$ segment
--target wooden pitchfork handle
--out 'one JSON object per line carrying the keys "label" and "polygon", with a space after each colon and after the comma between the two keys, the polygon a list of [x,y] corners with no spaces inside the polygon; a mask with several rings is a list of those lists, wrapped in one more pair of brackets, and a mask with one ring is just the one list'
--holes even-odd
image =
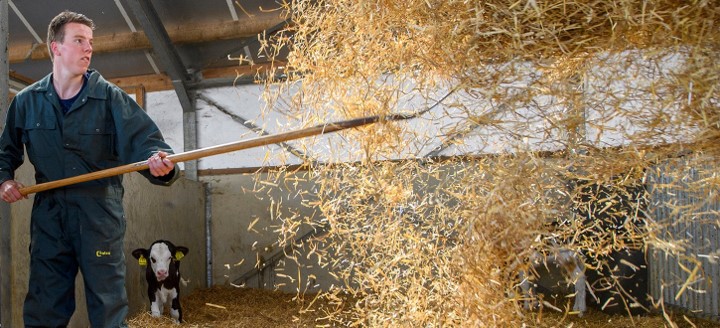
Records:
{"label": "wooden pitchfork handle", "polygon": [[[168,155],[166,158],[176,163],[192,160],[219,154],[262,146],[312,136],[324,134],[375,123],[381,121],[397,121],[416,117],[419,113],[410,115],[396,114],[385,116],[372,116],[324,124],[287,132],[228,143],[180,153]],[[148,169],[148,160],[143,161],[58,180],[21,188],[19,192],[25,196],[30,194],[74,184],[123,174]]]}

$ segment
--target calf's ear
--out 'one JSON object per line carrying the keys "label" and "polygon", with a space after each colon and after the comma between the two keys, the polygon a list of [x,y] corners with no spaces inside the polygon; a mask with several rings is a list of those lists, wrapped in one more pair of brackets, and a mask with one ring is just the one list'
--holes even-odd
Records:
{"label": "calf's ear", "polygon": [[144,249],[135,249],[132,253],[133,257],[137,259],[140,266],[145,266],[147,265],[147,261],[146,256],[147,258],[148,251]]}
{"label": "calf's ear", "polygon": [[187,247],[181,246],[177,246],[175,252],[175,260],[179,261],[180,260],[187,254],[189,250]]}

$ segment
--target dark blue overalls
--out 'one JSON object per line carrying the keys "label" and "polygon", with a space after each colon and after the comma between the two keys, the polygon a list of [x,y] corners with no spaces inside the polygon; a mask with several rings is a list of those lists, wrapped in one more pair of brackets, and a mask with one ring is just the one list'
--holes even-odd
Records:
{"label": "dark blue overalls", "polygon": [[[123,253],[123,243],[126,225],[122,203],[123,195],[122,176],[113,176],[38,193],[35,197],[31,216],[30,267],[30,283],[24,306],[24,322],[27,327],[65,327],[75,309],[74,284],[78,268],[83,274],[90,322],[93,327],[126,327],[125,319],[128,311],[128,303],[125,288],[125,257]],[[4,131],[0,140],[0,183],[14,178],[14,172],[23,162],[24,150],[35,169],[36,184],[48,182],[145,160],[158,151],[172,152],[155,123],[125,92],[108,82],[96,71],[90,70],[86,75],[86,84],[65,112],[52,86],[52,73],[16,95],[9,108]],[[152,184],[169,185],[179,177],[177,168],[171,175],[158,178],[152,177],[147,170],[141,172]]]}

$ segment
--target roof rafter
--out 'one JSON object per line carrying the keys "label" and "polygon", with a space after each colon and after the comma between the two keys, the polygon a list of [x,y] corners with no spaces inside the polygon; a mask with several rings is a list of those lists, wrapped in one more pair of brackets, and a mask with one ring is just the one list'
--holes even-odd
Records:
{"label": "roof rafter", "polygon": [[140,23],[153,49],[155,56],[160,63],[164,70],[171,79],[184,112],[190,112],[194,111],[194,107],[186,86],[189,83],[193,81],[193,77],[188,72],[179,55],[176,50],[155,9],[150,1],[132,0],[127,3]]}
{"label": "roof rafter", "polygon": [[[215,87],[227,86],[254,83],[257,75],[264,75],[271,74],[275,68],[272,62],[252,65],[240,65],[221,68],[210,68],[201,71],[203,81],[194,82],[187,85],[188,89],[193,90]],[[130,86],[142,85],[147,92],[161,91],[173,89],[172,81],[166,74],[152,74],[108,79],[109,81],[121,87]],[[274,65],[282,65],[282,62],[275,62]]]}
{"label": "roof rafter", "polygon": [[[183,111],[183,138],[185,150],[196,150],[198,145],[197,136],[197,122],[194,98],[186,86],[195,80],[195,76],[189,73],[182,61],[151,1],[141,0],[128,0],[127,2],[131,10],[140,24],[152,46],[155,59],[170,78]],[[197,159],[185,163],[186,177],[192,180],[197,180]]]}
{"label": "roof rafter", "polygon": [[[268,18],[264,19],[243,20],[204,25],[192,25],[166,31],[172,44],[188,44],[213,41],[237,39],[254,37],[266,30],[271,30],[284,21],[280,18]],[[145,31],[139,31],[121,34],[95,35],[93,42],[93,50],[94,54],[138,50],[149,50],[154,47]],[[8,48],[10,64],[30,60],[44,60],[49,59],[48,49],[45,43],[39,44],[15,46]]]}

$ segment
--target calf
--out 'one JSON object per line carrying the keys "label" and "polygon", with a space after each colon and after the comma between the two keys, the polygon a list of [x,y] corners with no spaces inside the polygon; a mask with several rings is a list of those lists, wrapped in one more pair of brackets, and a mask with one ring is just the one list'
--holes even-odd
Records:
{"label": "calf", "polygon": [[[183,246],[175,246],[171,242],[163,240],[154,241],[148,250],[140,248],[133,251],[132,254],[139,262],[140,266],[146,266],[146,277],[148,285],[148,294],[151,305],[151,314],[156,317],[162,316],[163,308],[166,303],[171,303],[171,307],[170,314],[177,323],[182,323],[182,312],[179,300],[179,285],[180,279],[179,264],[179,260],[188,253],[188,248]],[[150,265],[146,265],[150,259]]]}
{"label": "calf", "polygon": [[[553,267],[560,269],[565,277],[574,285],[574,301],[573,312],[577,312],[578,316],[582,316],[586,310],[586,276],[584,272],[585,264],[581,259],[579,254],[571,250],[555,245],[547,256],[543,256],[537,252],[532,255],[530,261],[533,268],[544,266],[549,270]],[[526,310],[536,306],[535,299],[536,295],[529,279],[524,272],[521,272],[521,288],[525,295],[526,300],[524,306]]]}

